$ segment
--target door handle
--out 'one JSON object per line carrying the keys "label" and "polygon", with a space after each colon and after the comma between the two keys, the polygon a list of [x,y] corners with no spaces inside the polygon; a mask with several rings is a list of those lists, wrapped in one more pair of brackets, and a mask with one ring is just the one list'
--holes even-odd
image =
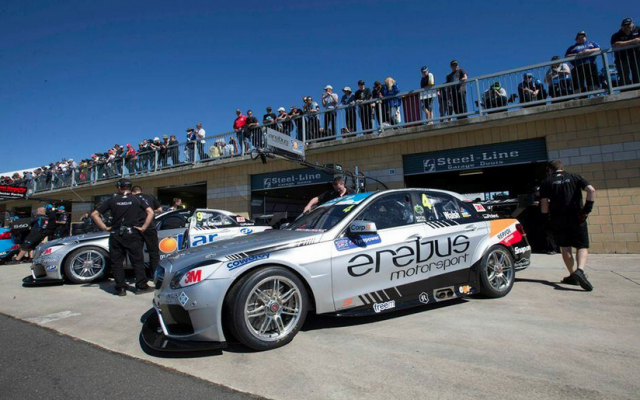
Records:
{"label": "door handle", "polygon": [[475,225],[470,225],[465,228],[465,231],[475,231],[479,228]]}

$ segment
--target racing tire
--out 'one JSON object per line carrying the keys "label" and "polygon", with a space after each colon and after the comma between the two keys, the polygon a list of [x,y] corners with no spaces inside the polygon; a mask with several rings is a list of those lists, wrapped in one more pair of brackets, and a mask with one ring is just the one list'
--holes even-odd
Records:
{"label": "racing tire", "polygon": [[230,291],[227,296],[226,317],[227,326],[234,337],[247,347],[260,351],[275,349],[290,343],[304,324],[309,307],[309,298],[303,283],[294,273],[285,268],[275,266],[259,269],[243,277]]}
{"label": "racing tire", "polygon": [[508,249],[502,246],[496,245],[488,249],[482,259],[479,272],[481,285],[481,293],[486,296],[492,298],[497,298],[506,296],[511,290],[513,286],[515,278],[515,263],[513,257]]}
{"label": "racing tire", "polygon": [[95,282],[106,277],[109,266],[108,252],[101,248],[94,246],[88,246],[76,250],[70,253],[66,258],[63,264],[63,270],[65,278],[70,282],[78,284]]}

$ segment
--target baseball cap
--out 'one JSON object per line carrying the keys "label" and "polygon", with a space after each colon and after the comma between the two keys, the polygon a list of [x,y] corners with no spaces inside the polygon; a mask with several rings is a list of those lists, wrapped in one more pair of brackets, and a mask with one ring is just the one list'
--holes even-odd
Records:
{"label": "baseball cap", "polygon": [[64,211],[65,209],[65,207],[61,205],[62,206],[58,207],[58,210]]}
{"label": "baseball cap", "polygon": [[123,177],[116,182],[116,186],[120,188],[131,188],[132,186],[132,181]]}
{"label": "baseball cap", "polygon": [[[427,66],[423,66],[421,69],[421,72],[428,72],[428,68]],[[453,62],[452,63],[453,65]]]}
{"label": "baseball cap", "polygon": [[365,85],[365,82],[363,80],[359,80],[358,83],[358,85]]}
{"label": "baseball cap", "polygon": [[580,31],[576,34],[576,38],[580,37],[581,36],[587,36],[586,31],[582,30],[584,31]]}
{"label": "baseball cap", "polygon": [[533,74],[529,72],[527,73],[525,73],[524,76],[525,78],[529,77],[533,77]]}
{"label": "baseball cap", "polygon": [[350,92],[352,91],[350,87],[346,86],[342,89],[343,91],[344,92],[348,92],[346,91]]}
{"label": "baseball cap", "polygon": [[167,139],[170,137],[167,135],[163,135],[163,139]]}
{"label": "baseball cap", "polygon": [[326,85],[324,89],[325,90],[329,89],[333,89],[334,88],[330,85]]}
{"label": "baseball cap", "polygon": [[286,111],[284,107],[279,107],[277,111]]}
{"label": "baseball cap", "polygon": [[154,137],[153,141],[159,141],[160,140],[159,137]]}
{"label": "baseball cap", "polygon": [[634,20],[633,22],[632,18],[626,18],[622,21],[621,26],[626,26],[634,24]]}
{"label": "baseball cap", "polygon": [[491,86],[492,88],[499,89],[501,86],[499,82],[494,82]]}
{"label": "baseball cap", "polygon": [[458,65],[458,61],[456,60],[452,60],[450,63],[450,65]]}

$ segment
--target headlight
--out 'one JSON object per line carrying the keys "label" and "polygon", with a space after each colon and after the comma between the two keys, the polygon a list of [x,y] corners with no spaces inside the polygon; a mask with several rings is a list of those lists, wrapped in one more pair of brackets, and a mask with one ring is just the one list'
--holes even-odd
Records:
{"label": "headlight", "polygon": [[59,245],[61,246],[53,246],[46,249],[41,255],[44,256],[49,255],[55,252],[65,246]]}
{"label": "headlight", "polygon": [[206,279],[214,273],[217,268],[221,265],[220,263],[208,264],[208,261],[206,265],[198,264],[180,271],[173,277],[170,283],[170,287],[173,289],[177,289],[187,287],[198,283]]}

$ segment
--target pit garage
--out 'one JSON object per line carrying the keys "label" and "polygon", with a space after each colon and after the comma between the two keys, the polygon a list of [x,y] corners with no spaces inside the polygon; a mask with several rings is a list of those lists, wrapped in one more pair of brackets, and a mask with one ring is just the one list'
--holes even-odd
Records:
{"label": "pit garage", "polygon": [[171,186],[158,188],[156,195],[160,203],[164,207],[168,207],[172,205],[174,197],[182,199],[182,203],[185,208],[207,208],[207,186],[206,182],[198,182],[193,184],[180,186]]}
{"label": "pit garage", "polygon": [[541,227],[540,214],[536,192],[546,174],[547,153],[545,139],[534,139],[487,145],[467,147],[449,150],[406,155],[403,158],[406,187],[426,187],[453,191],[461,194],[471,201],[488,204],[496,211],[516,217],[524,226],[534,251],[545,253],[553,249]]}
{"label": "pit garage", "polygon": [[291,221],[303,212],[304,207],[311,199],[332,188],[331,183],[334,175],[311,168],[301,169],[254,175],[251,178],[251,218],[256,218],[265,215],[272,215],[279,214],[283,218]]}

